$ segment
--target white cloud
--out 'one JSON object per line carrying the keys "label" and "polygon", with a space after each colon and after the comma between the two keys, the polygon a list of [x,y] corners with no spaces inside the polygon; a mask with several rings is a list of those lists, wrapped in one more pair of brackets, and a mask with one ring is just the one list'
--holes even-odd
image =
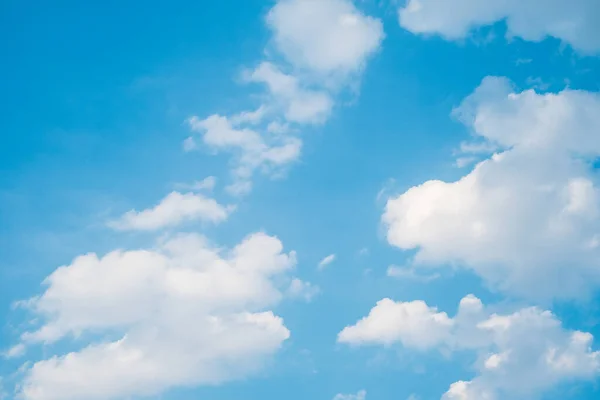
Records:
{"label": "white cloud", "polygon": [[318,269],[322,270],[323,269],[327,266],[334,262],[336,258],[336,255],[334,254],[330,254],[322,259],[319,263],[318,265]]}
{"label": "white cloud", "polygon": [[215,384],[255,373],[290,335],[283,321],[267,309],[278,303],[283,295],[276,283],[295,266],[295,253],[284,254],[280,240],[261,233],[252,234],[229,252],[214,248],[201,236],[190,234],[178,236],[165,241],[153,249],[130,251],[114,251],[100,258],[95,254],[81,255],[69,265],[58,268],[45,281],[46,291],[24,303],[29,310],[44,323],[38,329],[21,335],[24,344],[50,343],[75,337],[86,338],[118,337],[117,340],[99,339],[74,352],[45,359],[27,367],[19,395],[26,400],[102,400],[128,398],[134,396],[154,396],[171,387]]}
{"label": "white cloud", "polygon": [[309,282],[303,281],[297,278],[293,278],[291,282],[289,287],[287,291],[288,295],[293,298],[300,298],[308,302],[312,301],[312,299],[320,293],[319,287],[315,286]]}
{"label": "white cloud", "polygon": [[302,88],[300,82],[296,77],[285,74],[275,65],[269,62],[263,62],[253,71],[247,77],[248,81],[263,83],[268,87],[269,91],[273,97],[275,104],[282,108],[284,117],[288,122],[299,123],[319,123],[323,122],[328,118],[333,106],[333,101],[328,93],[324,91],[319,91]]}
{"label": "white cloud", "polygon": [[277,48],[291,63],[299,68],[322,74],[336,73],[345,75],[361,70],[368,58],[379,48],[384,36],[383,25],[380,20],[364,15],[356,8],[351,0],[280,0],[267,15],[267,23],[273,32],[273,39]]}
{"label": "white cloud", "polygon": [[190,152],[196,150],[198,147],[196,142],[194,138],[192,137],[187,137],[183,142],[183,150],[186,152]]}
{"label": "white cloud", "polygon": [[422,275],[417,272],[414,267],[399,267],[394,265],[390,265],[386,271],[387,276],[392,278],[412,280],[424,282],[429,282],[440,278],[439,274]]}
{"label": "white cloud", "polygon": [[217,184],[217,178],[213,176],[210,176],[200,181],[196,181],[191,184],[180,183],[175,185],[177,189],[196,191],[201,191],[212,192]]}
{"label": "white cloud", "polygon": [[361,390],[355,394],[341,394],[341,393],[334,396],[333,400],[365,400],[366,398],[366,392],[365,390]]}
{"label": "white cloud", "polygon": [[417,301],[405,303],[397,303],[389,299],[383,299],[371,310],[368,316],[358,321],[355,325],[344,328],[338,335],[338,342],[356,345],[373,344],[382,344],[387,346],[400,341],[407,347],[428,348],[436,345],[445,340],[452,326],[452,321],[445,313],[436,311],[437,309],[428,307],[423,301]]}
{"label": "white cloud", "polygon": [[472,164],[477,161],[477,157],[460,157],[456,159],[455,166],[458,168],[464,168]]}
{"label": "white cloud", "polygon": [[254,130],[247,128],[235,127],[228,118],[220,115],[214,115],[202,120],[196,117],[190,118],[188,122],[193,131],[200,133],[203,141],[208,147],[217,151],[226,151],[234,154],[235,159],[233,168],[234,184],[228,188],[231,193],[244,194],[251,189],[251,178],[255,170],[259,169],[265,173],[272,173],[295,161],[299,158],[302,143],[299,139],[287,136],[281,137],[271,137],[269,141]]}
{"label": "white cloud", "polygon": [[455,110],[454,115],[473,130],[473,134],[502,150],[479,164],[468,174],[456,182],[428,181],[388,200],[383,218],[389,243],[405,250],[418,249],[413,265],[450,263],[468,268],[482,277],[494,288],[536,300],[585,297],[600,283],[600,248],[597,244],[600,229],[597,175],[589,165],[589,159],[600,155],[600,96],[592,93],[568,90],[557,93],[538,94],[532,90],[515,93],[507,81],[500,78],[486,78],[478,89]]}
{"label": "white cloud", "polygon": [[414,33],[425,34],[437,34],[451,40],[467,37],[470,31],[478,27],[490,25],[499,21],[506,21],[509,36],[516,36],[528,41],[540,41],[549,36],[557,38],[571,45],[580,52],[594,54],[600,53],[600,29],[597,23],[597,17],[600,13],[600,3],[596,0],[541,0],[525,1],[509,0],[495,1],[465,0],[409,0],[407,4],[399,10],[400,24],[406,29]]}
{"label": "white cloud", "polygon": [[[324,123],[329,117],[335,105],[335,97],[348,88],[355,89],[368,58],[378,50],[384,35],[381,21],[363,14],[356,8],[351,0],[278,0],[267,14],[266,23],[272,32],[273,50],[257,67],[243,74],[244,81],[263,84],[267,89],[261,105],[255,111],[245,111],[232,116],[215,115],[203,119],[195,116],[189,119],[192,130],[199,132],[205,145],[213,150],[233,152],[233,183],[227,186],[228,192],[235,195],[245,195],[251,191],[253,170],[260,169],[271,175],[273,167],[281,167],[299,159],[303,141],[292,135],[300,126]],[[191,151],[200,147],[193,136],[183,142],[184,150]]]}
{"label": "white cloud", "polygon": [[177,225],[185,221],[200,220],[214,223],[218,223],[226,220],[230,213],[234,210],[234,206],[223,206],[213,199],[204,196],[200,194],[172,192],[163,199],[159,204],[152,208],[140,211],[130,210],[118,219],[108,223],[109,226],[117,230],[156,230],[167,227]]}
{"label": "white cloud", "polygon": [[508,398],[515,399],[530,399],[563,382],[592,379],[600,374],[600,352],[590,350],[594,338],[588,333],[566,330],[551,312],[534,307],[521,309],[509,314],[495,314],[485,308],[479,299],[470,294],[461,301],[457,315],[452,318],[421,301],[397,302],[387,299],[381,300],[370,312],[368,316],[341,331],[338,337],[338,342],[356,345],[380,345],[389,346],[395,343],[421,351],[430,349],[449,350],[470,350],[476,352],[479,361],[475,365],[477,376],[469,382],[456,382],[442,398],[446,399],[475,400]]}
{"label": "white cloud", "polygon": [[498,397],[486,390],[481,388],[477,388],[472,382],[464,381],[459,381],[452,384],[449,389],[442,398],[444,400],[494,400]]}
{"label": "white cloud", "polygon": [[245,111],[233,116],[232,119],[232,124],[237,125],[248,123],[246,124],[254,125],[260,123],[265,117],[268,111],[268,109],[265,105],[261,105],[257,110],[253,111]]}
{"label": "white cloud", "polygon": [[[2,354],[3,357],[8,359],[21,357],[25,352],[26,348],[23,344],[19,343],[19,344],[13,346],[7,350]],[[0,395],[0,399],[2,398]]]}

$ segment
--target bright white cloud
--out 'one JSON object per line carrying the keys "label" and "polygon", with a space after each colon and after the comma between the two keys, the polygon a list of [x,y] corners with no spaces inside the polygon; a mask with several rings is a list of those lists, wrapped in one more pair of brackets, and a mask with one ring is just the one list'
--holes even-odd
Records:
{"label": "bright white cloud", "polygon": [[567,89],[559,93],[539,94],[531,90],[516,93],[504,78],[486,78],[478,89],[455,110],[454,115],[472,129],[475,135],[500,151],[479,164],[468,174],[456,182],[428,181],[388,200],[383,218],[389,243],[402,249],[417,249],[414,266],[452,263],[469,268],[482,277],[494,288],[537,300],[587,296],[600,282],[600,241],[599,198],[596,173],[590,166],[589,160],[600,155],[600,95]]}
{"label": "bright white cloud", "polygon": [[318,269],[322,270],[323,269],[335,261],[336,257],[336,255],[334,254],[330,254],[322,259],[319,263],[318,265]]}
{"label": "bright white cloud", "polygon": [[445,313],[436,311],[437,309],[428,307],[423,301],[418,301],[403,303],[397,303],[389,299],[383,299],[371,310],[368,316],[358,321],[355,325],[344,328],[338,335],[338,342],[356,345],[373,344],[382,344],[387,346],[399,342],[408,347],[427,348],[434,346],[444,341],[448,335],[452,326],[452,321]]}
{"label": "bright white cloud", "polygon": [[476,351],[479,360],[476,364],[477,376],[470,382],[456,382],[442,398],[446,399],[467,400],[500,399],[530,399],[563,382],[592,379],[600,375],[600,353],[591,349],[593,338],[589,333],[566,330],[551,312],[534,307],[521,309],[509,314],[495,314],[485,308],[479,299],[470,295],[462,299],[456,316],[452,318],[421,301],[395,302],[389,299],[380,300],[366,317],[341,331],[338,336],[338,342],[356,345],[380,345],[389,346],[395,343],[414,349],[467,350]]}
{"label": "bright white cloud", "polygon": [[596,54],[600,52],[600,28],[597,22],[600,11],[600,3],[596,0],[531,0],[527,1],[517,0],[482,1],[478,0],[409,0],[405,6],[400,9],[400,25],[412,32],[422,34],[437,34],[451,40],[463,38],[472,30],[478,27],[490,25],[499,21],[505,21],[508,29],[507,35],[519,37],[529,41],[540,41],[549,36],[562,40],[583,53]]}
{"label": "bright white cloud", "polygon": [[365,390],[361,390],[355,394],[341,394],[341,393],[334,396],[333,400],[365,400],[366,398],[366,392]]}
{"label": "bright white cloud", "polygon": [[163,242],[155,249],[128,251],[114,251],[100,258],[95,253],[78,257],[71,264],[58,268],[45,281],[46,291],[23,304],[44,323],[37,330],[22,334],[23,343],[30,346],[40,342],[47,344],[74,337],[118,337],[116,340],[101,339],[71,353],[52,357],[35,363],[26,369],[19,395],[26,400],[102,400],[128,398],[132,396],[154,396],[170,387],[213,384],[244,377],[257,371],[290,335],[282,320],[269,311],[283,296],[278,283],[295,265],[295,253],[283,253],[283,245],[277,238],[258,233],[250,235],[229,252],[211,246],[204,237],[191,234],[177,236]]}
{"label": "bright white cloud", "polygon": [[267,16],[267,24],[272,29],[274,42],[278,50],[294,65],[300,68],[323,74],[336,73],[346,75],[360,70],[368,58],[379,48],[384,36],[383,25],[380,20],[364,15],[356,8],[351,0],[279,0]]}
{"label": "bright white cloud", "polygon": [[159,204],[152,208],[140,211],[131,210],[126,213],[117,220],[110,221],[108,225],[114,229],[119,230],[144,230],[149,231],[177,225],[185,221],[201,220],[214,223],[218,223],[226,220],[230,213],[234,210],[234,206],[224,206],[220,204],[215,200],[204,196],[200,194],[173,192],[163,198]]}

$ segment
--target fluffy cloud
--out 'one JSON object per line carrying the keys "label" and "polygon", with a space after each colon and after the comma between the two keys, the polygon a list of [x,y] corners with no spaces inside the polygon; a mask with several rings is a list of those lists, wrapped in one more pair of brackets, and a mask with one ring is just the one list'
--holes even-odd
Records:
{"label": "fluffy cloud", "polygon": [[114,251],[100,258],[95,253],[78,257],[71,264],[58,268],[45,281],[46,289],[43,294],[22,303],[44,323],[37,330],[22,334],[22,342],[30,346],[40,342],[48,344],[71,338],[102,338],[76,351],[37,362],[26,369],[20,395],[26,400],[114,399],[135,396],[154,396],[171,387],[218,383],[246,376],[257,371],[290,335],[281,318],[267,310],[283,297],[278,284],[295,265],[295,253],[283,253],[282,244],[277,238],[258,233],[249,236],[229,252],[212,247],[204,237],[192,234],[177,236],[163,242],[155,249],[128,251]]}
{"label": "fluffy cloud", "polygon": [[479,299],[470,295],[461,300],[457,314],[452,318],[421,301],[397,302],[387,299],[378,302],[366,317],[341,331],[338,336],[338,342],[356,345],[380,345],[389,346],[395,343],[421,351],[435,348],[447,350],[468,350],[476,352],[478,360],[475,366],[479,374],[472,380],[453,383],[443,399],[477,400],[505,398],[518,399],[530,399],[560,383],[577,379],[592,379],[600,374],[600,352],[590,350],[593,338],[589,333],[566,330],[551,312],[534,307],[521,309],[509,314],[496,314],[486,309]]}
{"label": "fluffy cloud", "polygon": [[[280,169],[294,161],[300,156],[302,142],[295,134],[302,126],[324,123],[329,117],[335,105],[335,98],[348,87],[355,87],[367,61],[379,48],[384,36],[381,21],[365,15],[359,11],[351,0],[278,0],[267,14],[266,22],[272,33],[273,57],[277,62],[264,60],[254,68],[245,72],[243,80],[247,83],[258,83],[267,89],[262,104],[255,111],[245,111],[233,116],[214,115],[207,118],[192,117],[189,121],[193,130],[201,133],[204,144],[213,149],[232,153],[235,160],[232,173],[234,181],[228,188],[231,193],[242,195],[251,191],[253,172],[258,170],[272,175],[274,166]],[[191,137],[184,140],[184,150],[189,151],[199,148],[195,138]],[[281,171],[274,171],[279,176]]]}
{"label": "fluffy cloud", "polygon": [[409,0],[405,6],[399,10],[400,24],[405,28],[415,33],[426,34],[437,34],[451,40],[465,37],[472,29],[505,20],[508,28],[507,36],[517,36],[529,41],[540,41],[549,36],[557,38],[571,45],[576,49],[584,53],[600,53],[600,29],[597,23],[597,17],[600,13],[600,4],[595,0],[543,0],[531,1],[511,0],[489,1],[484,2],[477,0]]}
{"label": "fluffy cloud", "polygon": [[455,182],[429,181],[388,200],[383,218],[389,243],[402,249],[418,249],[414,262],[415,266],[451,263],[471,269],[495,288],[537,300],[587,296],[600,282],[600,229],[597,175],[589,161],[600,155],[600,95],[581,91],[565,90],[559,93],[539,94],[531,90],[516,93],[504,78],[486,78],[478,89],[454,111],[456,117],[471,128],[479,145],[471,147],[479,149],[487,146],[500,149],[489,158],[481,162],[467,175]]}
{"label": "fluffy cloud", "polygon": [[185,221],[200,220],[215,223],[223,222],[235,208],[231,206],[223,206],[213,199],[204,196],[200,194],[173,192],[163,198],[159,204],[152,208],[141,211],[130,210],[117,220],[110,221],[108,225],[113,228],[119,230],[144,230],[149,231],[177,225]]}
{"label": "fluffy cloud", "polygon": [[445,340],[453,323],[446,313],[438,312],[437,309],[428,307],[423,301],[418,301],[403,303],[397,303],[389,299],[383,299],[371,310],[368,316],[358,321],[355,325],[344,328],[338,335],[338,342],[356,345],[371,344],[377,344],[390,345],[401,341],[406,347],[428,348],[438,344]]}
{"label": "fluffy cloud", "polygon": [[328,74],[335,73],[346,74],[360,70],[364,65],[368,57],[378,49],[384,36],[383,25],[380,20],[364,15],[356,8],[351,0],[280,0],[267,15],[267,22],[273,33],[273,39],[279,51],[295,66],[315,72]]}

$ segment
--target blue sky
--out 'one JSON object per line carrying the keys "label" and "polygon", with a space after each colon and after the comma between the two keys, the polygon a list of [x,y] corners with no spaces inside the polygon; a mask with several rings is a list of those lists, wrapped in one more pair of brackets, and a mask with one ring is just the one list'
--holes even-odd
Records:
{"label": "blue sky", "polygon": [[[6,62],[0,64],[3,117],[0,123],[0,321],[0,398],[33,400],[146,398],[239,400],[265,398],[358,400],[497,399],[595,399],[599,395],[600,349],[590,336],[599,337],[598,316],[600,201],[596,161],[600,154],[600,35],[596,22],[600,11],[594,0],[485,4],[470,0],[374,1],[329,0],[125,2],[31,4],[10,0],[1,6],[0,29]],[[319,263],[330,254],[332,261],[320,268]]]}

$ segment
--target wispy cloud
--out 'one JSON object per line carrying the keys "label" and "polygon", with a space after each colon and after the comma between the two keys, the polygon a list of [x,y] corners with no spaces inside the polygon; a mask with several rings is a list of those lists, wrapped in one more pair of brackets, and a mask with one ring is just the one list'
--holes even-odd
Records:
{"label": "wispy cloud", "polygon": [[336,257],[336,255],[334,254],[330,254],[322,259],[319,263],[318,265],[318,269],[321,270],[323,269],[335,261]]}

